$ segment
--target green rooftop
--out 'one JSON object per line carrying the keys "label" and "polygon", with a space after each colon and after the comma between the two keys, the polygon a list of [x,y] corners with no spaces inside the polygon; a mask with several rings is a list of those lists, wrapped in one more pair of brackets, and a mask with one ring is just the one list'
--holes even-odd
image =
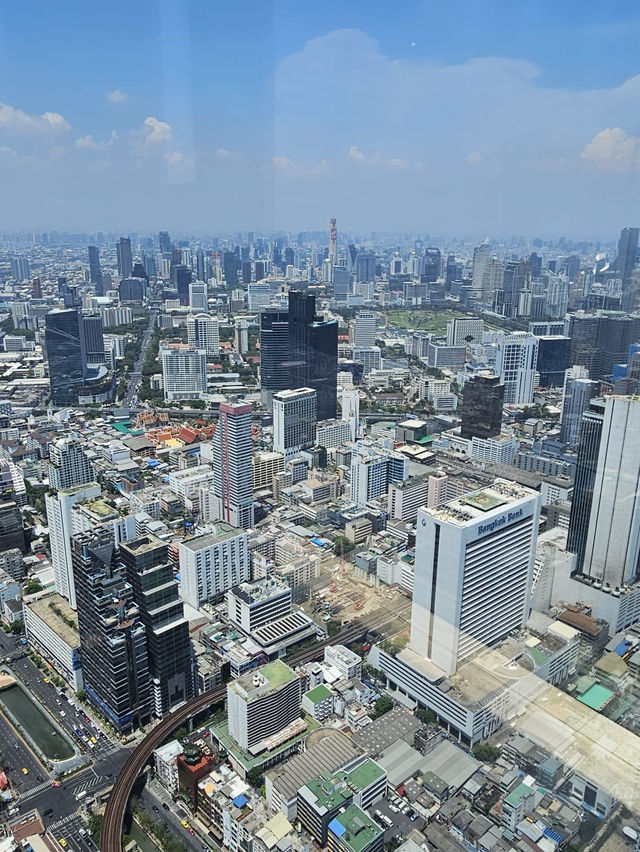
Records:
{"label": "green rooftop", "polygon": [[308,699],[315,705],[328,698],[332,695],[331,691],[323,684],[319,684],[314,688],[308,691],[304,696]]}
{"label": "green rooftop", "polygon": [[508,499],[497,494],[484,490],[479,490],[458,498],[458,502],[463,505],[468,505],[480,511],[490,511],[495,508],[508,502]]}
{"label": "green rooftop", "polygon": [[614,692],[597,683],[589,687],[582,695],[578,696],[577,700],[589,707],[597,711],[601,710],[608,701],[614,696]]}
{"label": "green rooftop", "polygon": [[384,774],[384,770],[376,763],[372,759],[368,759],[346,775],[348,782],[359,790],[363,790],[367,788],[377,780]]}
{"label": "green rooftop", "polygon": [[514,807],[518,805],[522,799],[527,798],[530,794],[534,792],[532,788],[521,782],[505,799],[506,803]]}
{"label": "green rooftop", "polygon": [[277,660],[260,668],[259,671],[269,682],[273,688],[277,688],[292,680],[297,677],[294,671],[282,661]]}
{"label": "green rooftop", "polygon": [[306,786],[316,799],[316,808],[320,811],[326,813],[334,810],[351,801],[353,795],[352,791],[345,782],[343,773],[334,773],[324,772],[312,781],[308,782]]}
{"label": "green rooftop", "polygon": [[537,666],[543,665],[548,659],[548,654],[547,654],[535,647],[527,647],[526,652],[531,658]]}
{"label": "green rooftop", "polygon": [[368,816],[363,810],[352,804],[330,822],[329,829],[339,840],[341,844],[353,852],[362,852],[377,840],[383,832]]}
{"label": "green rooftop", "polygon": [[311,733],[322,726],[308,715],[304,717],[307,724],[307,729],[271,751],[265,751],[257,755],[253,755],[243,750],[228,733],[228,721],[226,720],[219,724],[210,726],[213,735],[224,749],[230,754],[248,771],[253,768],[260,768],[273,765],[275,756],[283,752],[288,752],[293,745],[300,742]]}

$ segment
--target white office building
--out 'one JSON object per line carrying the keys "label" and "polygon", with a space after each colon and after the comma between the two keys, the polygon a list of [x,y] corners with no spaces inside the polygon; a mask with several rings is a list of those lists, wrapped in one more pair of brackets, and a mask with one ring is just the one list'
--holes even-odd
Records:
{"label": "white office building", "polygon": [[497,339],[495,373],[500,377],[500,383],[505,386],[504,404],[525,405],[533,403],[533,397],[537,362],[538,340],[534,335],[528,332],[520,331],[507,334],[501,334]]}
{"label": "white office building", "polygon": [[30,646],[47,659],[76,693],[84,688],[83,682],[81,648],[76,613],[72,610],[67,600],[58,594],[49,592],[41,595],[36,599],[24,603],[23,616],[26,638]]}
{"label": "white office building", "polygon": [[447,323],[447,337],[446,342],[448,346],[464,346],[473,343],[477,344],[482,342],[484,327],[483,319],[464,317],[456,317]]}
{"label": "white office building", "polygon": [[161,350],[161,356],[164,392],[164,399],[168,402],[202,398],[207,391],[206,354],[206,349],[182,345],[172,345]]}
{"label": "white office building", "polygon": [[466,494],[439,508],[421,508],[418,512],[414,587],[410,645],[413,651],[430,661],[447,675],[453,674],[460,662],[494,643],[525,623],[529,613],[529,598],[537,538],[540,498],[537,492],[506,480],[497,479],[492,486]]}
{"label": "white office building", "polygon": [[228,619],[248,634],[260,627],[275,621],[283,616],[288,615],[292,609],[292,592],[290,587],[284,582],[273,577],[266,577],[252,583],[242,582],[227,592]]}
{"label": "white office building", "polygon": [[282,453],[287,461],[297,455],[300,451],[314,446],[316,436],[317,416],[317,395],[315,390],[308,388],[300,388],[293,390],[284,390],[273,394],[273,448],[275,452]]}
{"label": "white office building", "polygon": [[354,346],[352,350],[352,359],[363,363],[363,371],[366,376],[373,371],[382,369],[382,357],[380,347],[373,345],[369,346]]}
{"label": "white office building", "polygon": [[360,656],[343,645],[328,646],[324,650],[324,661],[338,670],[344,678],[349,680],[356,679],[360,679],[362,675],[362,660]]}
{"label": "white office building", "polygon": [[391,518],[413,523],[417,517],[418,509],[427,504],[429,489],[429,478],[426,474],[418,477],[414,477],[390,484],[388,492],[388,510]]}
{"label": "white office building", "polygon": [[377,321],[377,313],[373,311],[367,311],[363,310],[356,313],[353,329],[353,342],[355,346],[362,347],[370,347],[375,346]]}
{"label": "white office building", "polygon": [[351,441],[356,441],[358,436],[359,426],[359,412],[360,398],[358,389],[343,389],[341,399],[341,419],[349,425]]}
{"label": "white office building", "polygon": [[54,579],[56,590],[60,595],[68,600],[72,608],[76,610],[76,601],[71,552],[70,539],[73,533],[72,514],[72,508],[77,503],[90,498],[100,497],[101,489],[98,483],[94,482],[58,491],[56,494],[46,494],[45,499],[51,554],[51,560],[54,572]]}
{"label": "white office building", "polygon": [[199,313],[188,317],[187,322],[188,344],[195,349],[204,349],[208,357],[217,357],[219,354],[219,323],[218,318],[205,313]]}
{"label": "white office building", "polygon": [[203,281],[194,281],[189,284],[189,305],[192,311],[197,312],[206,312],[208,305],[208,295],[207,284]]}
{"label": "white office building", "polygon": [[326,420],[318,423],[316,434],[316,446],[323,447],[327,449],[334,449],[339,447],[346,442],[352,440],[352,431],[351,424],[343,420]]}
{"label": "white office building", "polygon": [[217,522],[214,531],[194,538],[182,540],[179,545],[179,560],[182,598],[187,603],[197,609],[205,602],[217,600],[233,587],[246,582],[250,579],[250,563],[248,547],[248,533],[223,522]]}
{"label": "white office building", "polygon": [[96,478],[93,462],[94,452],[88,452],[86,447],[81,444],[76,436],[72,436],[65,438],[61,438],[53,442],[50,448],[47,468],[50,488],[58,491],[87,483],[94,482]]}

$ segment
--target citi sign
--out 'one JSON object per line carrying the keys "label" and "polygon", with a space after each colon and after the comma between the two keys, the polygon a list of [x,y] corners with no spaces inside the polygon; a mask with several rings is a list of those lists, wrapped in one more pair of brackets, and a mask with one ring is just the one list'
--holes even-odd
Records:
{"label": "citi sign", "polygon": [[510,523],[523,517],[524,513],[523,507],[519,509],[495,518],[490,522],[486,524],[480,524],[478,528],[477,534],[481,535],[492,532],[498,528],[510,524]]}

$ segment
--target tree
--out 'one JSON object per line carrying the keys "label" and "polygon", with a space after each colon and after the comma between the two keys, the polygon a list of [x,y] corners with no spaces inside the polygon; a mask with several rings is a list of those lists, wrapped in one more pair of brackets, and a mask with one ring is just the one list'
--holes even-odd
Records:
{"label": "tree", "polygon": [[23,625],[21,621],[13,621],[9,626],[9,632],[14,635],[22,634],[23,629]]}
{"label": "tree", "polygon": [[489,763],[494,762],[500,755],[500,749],[494,746],[488,745],[490,744],[479,742],[473,748],[473,754],[478,760]]}
{"label": "tree", "polygon": [[337,535],[334,541],[334,554],[338,555],[345,554],[345,555],[351,552],[355,549],[355,544],[349,539],[345,536],[341,535]]}
{"label": "tree", "polygon": [[421,708],[417,708],[415,712],[416,717],[424,724],[435,724],[437,721],[437,716],[433,711]]}
{"label": "tree", "polygon": [[101,836],[103,819],[103,815],[99,814],[91,813],[88,818],[87,823],[87,827],[96,843],[99,843]]}
{"label": "tree", "polygon": [[332,637],[336,635],[340,632],[341,626],[339,620],[331,619],[327,624],[327,632],[329,637]]}
{"label": "tree", "polygon": [[258,767],[254,767],[248,771],[246,778],[247,782],[251,786],[256,788],[260,788],[264,781],[264,777],[261,771]]}
{"label": "tree", "polygon": [[379,698],[375,705],[375,708],[372,715],[374,719],[378,718],[390,711],[394,705],[393,699],[386,695]]}
{"label": "tree", "polygon": [[24,585],[24,590],[25,594],[32,594],[41,591],[43,587],[39,580],[35,579],[28,579]]}

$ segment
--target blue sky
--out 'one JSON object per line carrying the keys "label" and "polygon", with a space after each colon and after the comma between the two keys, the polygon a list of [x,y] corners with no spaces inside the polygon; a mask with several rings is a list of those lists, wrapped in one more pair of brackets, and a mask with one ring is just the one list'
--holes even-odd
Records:
{"label": "blue sky", "polygon": [[324,227],[331,214],[350,232],[378,230],[470,235],[528,234],[610,238],[624,225],[639,224],[640,126],[640,9],[633,3],[461,0],[278,2],[174,0],[98,3],[28,1],[0,6],[0,229],[154,230],[160,227],[201,233]]}

